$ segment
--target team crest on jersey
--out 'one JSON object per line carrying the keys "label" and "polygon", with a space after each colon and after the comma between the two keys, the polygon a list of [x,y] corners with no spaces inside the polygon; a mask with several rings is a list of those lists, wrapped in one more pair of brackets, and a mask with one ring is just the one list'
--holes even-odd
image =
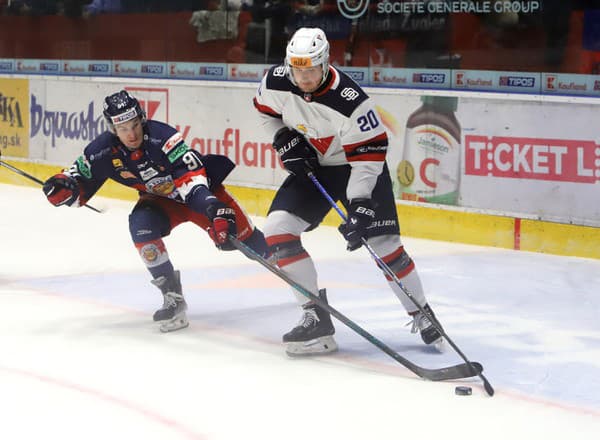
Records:
{"label": "team crest on jersey", "polygon": [[294,128],[305,136],[310,137],[317,137],[318,135],[317,131],[313,128],[304,124],[297,124]]}
{"label": "team crest on jersey", "polygon": [[287,71],[286,67],[284,66],[277,66],[273,71],[273,76],[279,77],[283,77],[286,75]]}
{"label": "team crest on jersey", "polygon": [[346,87],[340,92],[341,97],[349,101],[355,100],[360,95],[359,92],[354,89],[350,87]]}
{"label": "team crest on jersey", "polygon": [[309,141],[321,154],[325,155],[325,154],[329,148],[334,138],[334,136],[330,136],[328,137],[319,138],[315,138],[309,137]]}
{"label": "team crest on jersey", "polygon": [[171,176],[161,176],[153,179],[145,183],[148,192],[158,195],[171,198],[175,198],[178,194],[174,183]]}

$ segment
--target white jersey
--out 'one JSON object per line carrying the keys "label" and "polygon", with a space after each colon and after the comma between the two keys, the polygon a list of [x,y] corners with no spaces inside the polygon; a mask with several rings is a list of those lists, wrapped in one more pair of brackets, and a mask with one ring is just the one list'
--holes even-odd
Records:
{"label": "white jersey", "polygon": [[288,127],[302,133],[316,151],[321,166],[336,166],[348,164],[352,167],[346,193],[348,200],[359,198],[370,198],[378,176],[382,172],[388,143],[387,134],[370,98],[350,77],[330,66],[327,81],[313,93],[304,93],[288,79],[285,66],[273,66],[264,77],[254,99],[254,105],[263,117],[265,129],[273,134],[282,127]]}

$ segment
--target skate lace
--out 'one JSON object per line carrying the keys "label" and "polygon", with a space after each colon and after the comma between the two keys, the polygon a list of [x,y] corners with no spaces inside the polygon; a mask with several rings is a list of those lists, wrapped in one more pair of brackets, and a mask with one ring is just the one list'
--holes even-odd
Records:
{"label": "skate lace", "polygon": [[173,308],[177,306],[177,302],[182,300],[183,296],[178,294],[174,292],[166,292],[168,293],[164,294],[164,298],[163,309]]}
{"label": "skate lace", "polygon": [[414,319],[406,325],[412,325],[411,329],[411,333],[416,333],[431,326],[432,324],[430,320],[423,313],[419,312],[414,316]]}
{"label": "skate lace", "polygon": [[306,310],[305,310],[304,314],[300,320],[297,325],[302,327],[307,328],[320,321],[314,309],[308,309]]}

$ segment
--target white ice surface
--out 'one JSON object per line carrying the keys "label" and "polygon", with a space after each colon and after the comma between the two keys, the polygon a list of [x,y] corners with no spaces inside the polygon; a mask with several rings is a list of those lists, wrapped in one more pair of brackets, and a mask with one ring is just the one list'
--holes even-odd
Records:
{"label": "white ice surface", "polygon": [[[97,198],[90,203],[107,211],[100,215],[87,209],[54,208],[46,202],[41,190],[0,184],[0,306],[0,377],[1,437],[9,439],[306,439],[533,439],[600,439],[600,261],[538,254],[404,238],[405,244],[417,264],[428,296],[448,334],[470,359],[480,361],[497,394],[487,398],[477,378],[446,383],[424,382],[341,323],[336,323],[339,354],[311,359],[288,359],[279,340],[300,316],[289,289],[265,269],[236,252],[218,252],[203,232],[192,225],[181,225],[165,240],[173,262],[181,272],[189,309],[190,329],[162,335],[150,318],[161,299],[129,239],[127,217],[133,203]],[[404,326],[409,320],[364,249],[348,254],[335,228],[323,227],[306,235],[305,246],[315,257],[322,286],[328,288],[330,304],[407,358],[424,367],[435,368],[462,362],[450,348],[442,355],[430,351]],[[455,396],[454,387],[459,384],[473,386],[472,397]]]}

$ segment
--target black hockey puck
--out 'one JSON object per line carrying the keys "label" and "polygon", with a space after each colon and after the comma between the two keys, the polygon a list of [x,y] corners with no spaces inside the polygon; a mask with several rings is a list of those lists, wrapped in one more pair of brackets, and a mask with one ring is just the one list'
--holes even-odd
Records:
{"label": "black hockey puck", "polygon": [[461,395],[465,396],[473,394],[472,393],[472,389],[471,387],[463,386],[458,386],[456,387],[455,388],[455,394],[457,395]]}

